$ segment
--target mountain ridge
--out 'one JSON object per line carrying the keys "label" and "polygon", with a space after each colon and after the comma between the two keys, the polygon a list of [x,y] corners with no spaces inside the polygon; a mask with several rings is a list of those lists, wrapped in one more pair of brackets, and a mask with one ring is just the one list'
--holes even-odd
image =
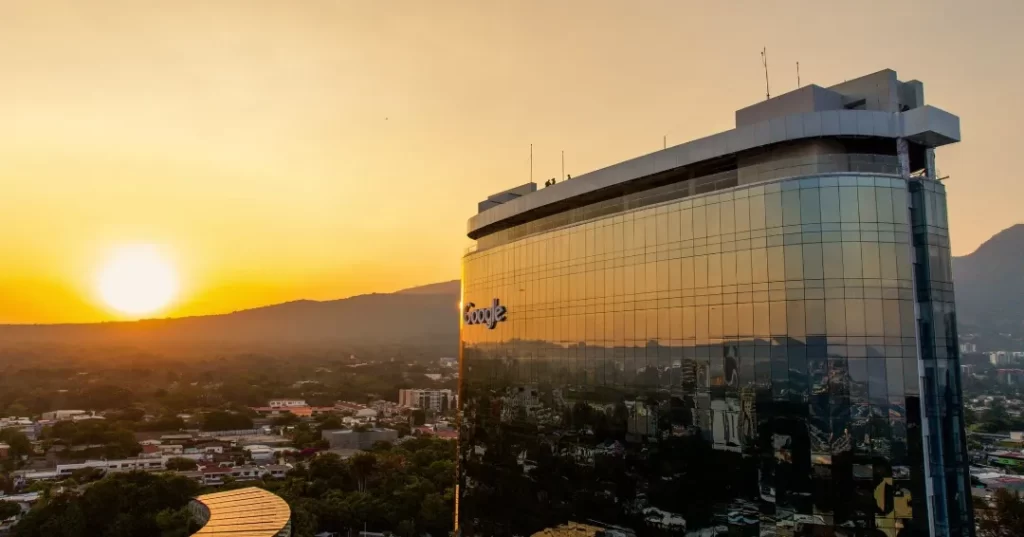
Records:
{"label": "mountain ridge", "polygon": [[35,325],[0,325],[0,344],[18,345],[60,342],[65,345],[125,345],[143,347],[167,345],[198,346],[262,346],[266,345],[327,346],[342,344],[429,344],[455,348],[458,340],[459,281],[449,281],[387,293],[374,293],[327,301],[299,300],[214,315],[96,323]]}

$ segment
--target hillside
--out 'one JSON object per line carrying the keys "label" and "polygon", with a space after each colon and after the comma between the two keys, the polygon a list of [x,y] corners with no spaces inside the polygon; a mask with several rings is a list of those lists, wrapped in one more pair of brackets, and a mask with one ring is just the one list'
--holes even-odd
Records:
{"label": "hillside", "polygon": [[1024,243],[1024,224],[1018,224],[1000,232],[981,245],[978,249],[966,256],[954,257],[952,265],[958,310],[958,318],[961,325],[985,332],[1001,332],[1020,333],[1024,324]]}
{"label": "hillside", "polygon": [[327,346],[340,343],[365,345],[414,344],[449,345],[453,349],[457,347],[459,286],[457,280],[386,294],[371,294],[330,301],[302,300],[220,315],[167,319],[87,324],[43,325],[0,325],[0,345],[53,344],[90,346],[97,345],[135,346],[143,348],[174,346],[223,346],[250,348],[268,345],[307,346]]}
{"label": "hillside", "polygon": [[[11,345],[56,344],[75,346],[111,345],[150,348],[160,346],[225,346],[247,348],[274,345],[293,347],[347,344],[374,345],[436,345],[456,351],[458,334],[459,281],[455,280],[406,289],[388,294],[371,294],[330,301],[302,300],[220,315],[172,319],[73,325],[0,325],[0,348]],[[974,332],[995,346],[1000,333],[1013,333],[1016,340],[1024,329],[1024,224],[1018,224],[995,235],[970,255],[952,258],[961,333]]]}

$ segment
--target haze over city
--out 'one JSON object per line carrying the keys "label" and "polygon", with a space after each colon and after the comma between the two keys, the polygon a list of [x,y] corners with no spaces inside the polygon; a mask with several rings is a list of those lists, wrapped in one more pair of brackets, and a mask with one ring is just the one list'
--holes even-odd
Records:
{"label": "haze over city", "polygon": [[[796,61],[804,84],[833,85],[852,75],[897,67],[902,79],[927,80],[926,99],[962,116],[965,142],[938,150],[948,192],[953,255],[967,254],[993,234],[1019,221],[1024,188],[1014,172],[1015,128],[1024,120],[1016,95],[1024,77],[1019,66],[1021,12],[1016,2],[866,2],[840,13],[820,2],[722,4],[654,2],[640,8],[612,2],[517,2],[498,5],[454,2],[176,2],[173,10],[157,2],[105,1],[3,2],[0,9],[0,226],[0,323],[64,323],[220,313],[298,299],[331,299],[454,279],[465,247],[465,219],[483,197],[530,179],[529,146],[534,146],[534,180],[560,176],[560,152],[565,151],[565,173],[576,175],[651,151],[733,127],[732,111],[763,99],[765,90],[759,51],[767,46],[771,92],[775,95],[796,88]],[[141,304],[120,302],[99,282],[124,250],[153,253],[165,293]]]}

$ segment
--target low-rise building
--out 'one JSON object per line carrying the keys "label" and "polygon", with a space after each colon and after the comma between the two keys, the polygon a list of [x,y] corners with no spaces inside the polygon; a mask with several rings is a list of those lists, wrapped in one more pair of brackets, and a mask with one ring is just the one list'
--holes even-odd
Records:
{"label": "low-rise building", "polygon": [[82,416],[89,415],[89,412],[82,410],[72,410],[56,410],[42,413],[41,418],[42,420],[57,421],[71,420],[76,416]]}
{"label": "low-rise building", "polygon": [[305,400],[299,399],[273,399],[268,402],[269,407],[283,408],[294,407],[302,407],[309,406]]}
{"label": "low-rise building", "polygon": [[365,450],[369,449],[377,442],[385,441],[388,442],[395,442],[398,438],[398,431],[391,429],[379,428],[375,428],[366,431],[344,430],[328,430],[322,431],[322,438],[328,441],[332,450],[339,449],[350,449]]}
{"label": "low-rise building", "polygon": [[255,462],[268,462],[274,460],[275,449],[265,445],[250,445],[243,447],[245,451],[249,452],[249,457]]}

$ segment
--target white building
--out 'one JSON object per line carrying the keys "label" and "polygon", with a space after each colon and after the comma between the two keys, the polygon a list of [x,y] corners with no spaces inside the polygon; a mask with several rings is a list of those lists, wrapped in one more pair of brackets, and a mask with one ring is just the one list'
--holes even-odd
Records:
{"label": "white building", "polygon": [[297,399],[275,399],[269,401],[268,406],[274,408],[280,408],[303,407],[309,406],[305,400]]}
{"label": "white building", "polygon": [[1006,365],[1010,364],[1010,355],[1005,351],[998,351],[989,353],[989,359],[991,364],[995,366]]}
{"label": "white building", "polygon": [[57,421],[68,420],[72,419],[76,416],[82,416],[89,415],[89,412],[82,410],[56,410],[54,411],[46,412],[42,413],[41,418],[42,420]]}
{"label": "white building", "polygon": [[411,408],[429,409],[438,412],[443,412],[454,406],[455,402],[455,398],[451,389],[401,389],[399,395],[399,405]]}
{"label": "white building", "polygon": [[255,462],[268,462],[274,460],[275,449],[265,445],[250,445],[244,447],[244,450],[248,451],[252,460]]}

